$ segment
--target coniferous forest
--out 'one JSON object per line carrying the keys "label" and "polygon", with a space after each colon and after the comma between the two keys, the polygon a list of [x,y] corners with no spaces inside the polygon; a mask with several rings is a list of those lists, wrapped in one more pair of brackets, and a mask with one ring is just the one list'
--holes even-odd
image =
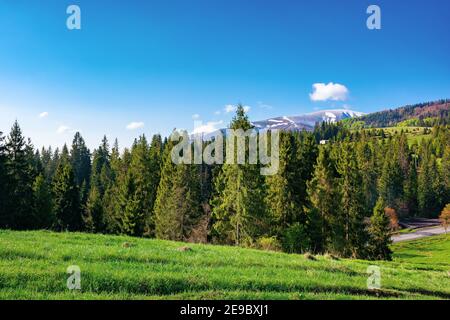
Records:
{"label": "coniferous forest", "polygon": [[[390,232],[397,227],[398,218],[418,217],[437,218],[450,199],[450,131],[448,125],[436,125],[430,129],[431,138],[410,142],[405,131],[387,138],[376,129],[352,130],[341,124],[327,123],[317,124],[314,132],[282,132],[280,138],[279,171],[270,177],[261,175],[258,165],[249,164],[235,165],[174,165],[169,152],[175,143],[156,134],[150,140],[145,136],[138,137],[131,147],[121,149],[117,140],[111,142],[105,137],[95,150],[89,150],[82,136],[76,132],[71,145],[54,150],[50,147],[36,150],[31,141],[23,136],[19,123],[15,121],[9,133],[0,133],[0,228],[16,230],[44,229],[114,234],[194,242],[235,245],[295,253],[306,252],[334,254],[343,257],[371,259],[390,259]],[[247,129],[253,126],[240,105],[229,127]]]}

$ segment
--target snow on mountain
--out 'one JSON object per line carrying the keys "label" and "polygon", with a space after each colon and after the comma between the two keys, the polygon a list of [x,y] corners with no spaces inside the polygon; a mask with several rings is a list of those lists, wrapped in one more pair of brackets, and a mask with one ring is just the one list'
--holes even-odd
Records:
{"label": "snow on mountain", "polygon": [[[331,122],[333,123],[344,119],[357,117],[365,115],[364,113],[346,109],[337,109],[335,110],[324,110],[306,114],[294,116],[287,116],[277,117],[259,121],[252,122],[255,128],[261,131],[272,129],[286,130],[299,131],[304,130],[309,131],[313,131],[316,123],[327,122]],[[200,133],[204,140],[208,140],[215,136],[218,131],[222,131],[225,135],[225,128],[211,132],[205,132]]]}
{"label": "snow on mountain", "polygon": [[252,123],[256,128],[263,130],[274,129],[291,130],[303,130],[312,131],[316,123],[327,122],[331,122],[333,123],[344,119],[358,117],[364,115],[364,113],[346,109],[338,109],[336,110],[324,110],[297,116],[283,117],[278,117],[260,121],[256,121]]}

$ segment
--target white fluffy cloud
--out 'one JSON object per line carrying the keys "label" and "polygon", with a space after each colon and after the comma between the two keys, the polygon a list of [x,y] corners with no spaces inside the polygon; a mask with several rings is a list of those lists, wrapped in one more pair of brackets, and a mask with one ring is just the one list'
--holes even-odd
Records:
{"label": "white fluffy cloud", "polygon": [[128,130],[135,130],[141,128],[145,127],[144,126],[144,122],[132,122],[130,123],[126,126],[127,131]]}
{"label": "white fluffy cloud", "polygon": [[58,135],[59,134],[63,134],[67,132],[70,132],[71,130],[72,129],[68,126],[64,125],[60,125],[57,130]]}
{"label": "white fluffy cloud", "polygon": [[221,128],[223,121],[221,120],[219,121],[212,121],[208,122],[205,124],[200,125],[194,128],[192,134],[206,133],[210,133],[215,131]]}
{"label": "white fluffy cloud", "polygon": [[325,101],[329,100],[338,101],[346,101],[348,94],[348,89],[343,85],[336,83],[331,82],[327,84],[323,83],[317,83],[313,84],[313,91],[310,95],[310,99],[313,101]]}
{"label": "white fluffy cloud", "polygon": [[192,117],[193,120],[196,120],[200,118],[200,115],[198,114],[193,114]]}
{"label": "white fluffy cloud", "polygon": [[[224,108],[225,113],[229,113],[234,112],[237,110],[237,106],[233,105],[229,104],[231,105],[226,105]],[[247,106],[243,106],[245,112],[248,113],[250,111],[251,107],[246,105]]]}
{"label": "white fluffy cloud", "polygon": [[50,114],[47,112],[43,112],[39,114],[39,118],[44,118],[48,116]]}
{"label": "white fluffy cloud", "polygon": [[226,105],[224,108],[225,113],[230,113],[235,111],[236,110],[236,106],[232,105]]}

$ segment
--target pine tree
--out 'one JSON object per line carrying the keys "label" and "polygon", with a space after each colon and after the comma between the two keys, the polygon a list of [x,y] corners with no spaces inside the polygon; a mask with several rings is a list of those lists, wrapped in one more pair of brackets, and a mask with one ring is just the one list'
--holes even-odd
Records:
{"label": "pine tree", "polygon": [[8,171],[7,166],[7,151],[6,147],[4,143],[4,138],[2,133],[0,130],[0,228],[4,228],[9,226],[9,217],[7,209],[9,208],[9,192],[10,188],[9,181],[9,177],[7,174]]}
{"label": "pine tree", "polygon": [[423,148],[422,155],[418,178],[418,188],[417,195],[419,210],[421,216],[432,217],[437,217],[442,208],[441,204],[442,200],[441,196],[442,190],[435,156],[429,152],[429,149]]}
{"label": "pine tree", "polygon": [[52,203],[52,196],[50,187],[43,175],[43,174],[38,175],[33,184],[33,213],[34,217],[33,222],[36,228],[50,229],[54,223],[54,219]]}
{"label": "pine tree", "polygon": [[415,216],[417,213],[418,208],[417,195],[418,182],[417,181],[417,170],[413,160],[410,164],[410,166],[407,180],[405,183],[405,198],[407,206],[409,216]]}
{"label": "pine tree", "polygon": [[383,198],[386,203],[387,207],[395,208],[397,212],[400,206],[400,202],[403,198],[404,186],[404,178],[401,166],[400,166],[398,158],[395,153],[393,144],[390,142],[390,147],[385,157],[380,179],[379,184],[379,195]]}
{"label": "pine tree", "polygon": [[179,240],[188,241],[192,231],[199,221],[202,215],[201,198],[200,171],[201,165],[180,164],[176,164],[172,162],[171,152],[174,145],[174,141],[169,141],[165,147],[163,153],[163,161],[160,180],[157,193],[154,210],[155,216],[155,226],[156,236],[162,239]]}
{"label": "pine tree", "polygon": [[119,218],[122,232],[134,236],[152,235],[154,231],[146,229],[150,225],[146,222],[153,220],[153,205],[152,201],[154,197],[151,195],[154,191],[152,184],[152,171],[150,155],[150,149],[145,136],[142,136],[134,142],[131,152],[131,158],[126,171],[125,177],[120,179],[120,185],[117,190],[119,194],[120,202],[118,206],[123,213]]}
{"label": "pine tree", "polygon": [[91,163],[91,158],[89,149],[87,148],[84,140],[79,132],[77,132],[74,137],[70,154],[70,158],[72,166],[74,171],[76,184],[82,193],[81,196],[82,201],[82,205],[84,205],[88,195],[90,185]]}
{"label": "pine tree", "polygon": [[340,209],[340,192],[338,186],[336,167],[335,161],[331,156],[329,146],[321,147],[312,179],[307,183],[307,190],[311,203],[308,214],[308,220],[312,221],[310,228],[311,239],[314,251],[319,252],[330,251],[335,253],[339,253],[344,244],[344,237],[342,227],[340,223],[341,210]]}
{"label": "pine tree", "polygon": [[370,258],[377,260],[391,260],[392,251],[390,250],[389,245],[391,244],[390,225],[390,221],[388,217],[385,212],[385,203],[383,199],[379,198],[374,208],[372,217],[371,217],[369,230],[370,238],[369,242]]}
{"label": "pine tree", "polygon": [[100,193],[102,197],[111,182],[110,153],[109,152],[109,144],[105,135],[101,144],[97,150],[94,150],[93,157],[91,177],[91,185],[95,185]]}
{"label": "pine tree", "polygon": [[277,174],[267,177],[266,180],[267,191],[266,198],[266,205],[272,222],[273,230],[271,233],[281,238],[283,229],[284,230],[293,223],[299,220],[299,210],[301,209],[295,198],[295,193],[290,177],[293,173],[290,166],[295,156],[294,141],[292,134],[283,132],[280,134],[279,151],[279,168]]}
{"label": "pine tree", "polygon": [[365,205],[366,211],[370,212],[374,206],[376,202],[377,198],[377,179],[379,170],[377,170],[377,164],[374,144],[378,144],[376,142],[370,141],[365,137],[356,145],[357,151],[358,170],[360,171],[362,178],[362,183],[361,187],[365,200]]}
{"label": "pine tree", "polygon": [[441,171],[440,173],[441,179],[443,186],[443,197],[444,203],[449,203],[450,201],[450,145],[446,147],[442,158],[441,165]]}
{"label": "pine tree", "polygon": [[363,179],[361,173],[358,169],[356,154],[354,150],[354,144],[347,142],[339,145],[340,153],[338,163],[338,172],[340,175],[341,206],[342,220],[344,228],[345,245],[342,255],[355,258],[363,258],[365,254],[364,250],[366,245],[367,237],[365,230],[364,219],[367,215],[365,204],[365,198],[361,187]]}
{"label": "pine tree", "polygon": [[33,207],[32,199],[31,195],[33,182],[35,178],[34,165],[34,154],[30,145],[26,143],[17,120],[14,124],[8,137],[6,146],[7,150],[7,173],[9,177],[10,184],[9,191],[9,206],[6,207],[8,217],[6,222],[11,228],[18,229],[29,229],[34,227],[32,223]]}
{"label": "pine tree", "polygon": [[[124,178],[123,178],[127,171],[121,158],[119,148],[119,144],[117,138],[116,138],[112,149],[110,158],[111,178],[111,183],[104,193],[102,204],[103,210],[104,232],[116,234],[121,233],[121,224],[120,215],[122,215],[119,198],[119,185]],[[97,197],[95,195],[93,203],[98,203]]]}
{"label": "pine tree", "polygon": [[158,188],[160,181],[161,175],[161,171],[163,152],[163,145],[161,136],[158,134],[153,136],[150,147],[149,152],[149,169],[149,186],[148,184],[149,198],[148,205],[151,210],[147,216],[146,219],[145,235],[151,237],[155,236],[155,213],[154,211]]}
{"label": "pine tree", "polygon": [[57,169],[55,175],[53,183],[53,191],[55,222],[55,228],[60,231],[68,230],[69,231],[78,231],[82,229],[83,223],[82,213],[80,205],[80,197],[78,188],[75,179],[75,175],[69,160],[67,147],[65,146]]}
{"label": "pine tree", "polygon": [[[244,164],[224,164],[215,180],[215,195],[211,202],[214,222],[213,229],[216,234],[220,242],[238,245],[250,245],[259,237],[267,232],[265,204],[264,201],[265,196],[264,191],[264,178],[260,174],[259,166],[246,163]],[[231,123],[230,128],[247,130],[252,128],[241,104],[237,108],[236,114]],[[227,155],[227,157],[236,155]]]}
{"label": "pine tree", "polygon": [[106,226],[105,225],[105,219],[103,203],[101,198],[100,193],[95,184],[90,190],[88,199],[86,204],[84,220],[85,228],[88,231],[101,233],[101,232],[105,231]]}

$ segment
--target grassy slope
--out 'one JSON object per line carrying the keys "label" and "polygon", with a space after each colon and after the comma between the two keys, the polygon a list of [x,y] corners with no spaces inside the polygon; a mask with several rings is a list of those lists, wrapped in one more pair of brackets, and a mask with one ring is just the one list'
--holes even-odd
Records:
{"label": "grassy slope", "polygon": [[[386,137],[393,136],[400,134],[402,131],[406,134],[408,141],[410,145],[414,143],[415,143],[419,144],[422,140],[427,139],[431,139],[432,135],[430,134],[424,134],[424,127],[387,127],[383,128],[378,128],[362,129],[368,131],[375,129],[380,130],[378,129],[383,129],[384,133],[385,133]],[[351,130],[354,131],[359,131],[357,130]]]}
{"label": "grassy slope", "polygon": [[[188,245],[194,250],[182,252],[176,249],[185,244],[166,241],[140,239],[117,236],[40,232],[22,232],[0,231],[0,299],[160,299],[231,299],[235,298],[250,299],[354,299],[377,298],[376,294],[366,288],[367,277],[366,272],[367,266],[374,264],[381,266],[383,288],[378,297],[387,298],[415,299],[441,298],[450,299],[450,235],[394,245],[395,257],[394,262],[376,262],[341,260],[334,260],[320,256],[315,260],[307,260],[303,256],[230,247],[206,245]],[[70,265],[79,265],[82,272],[82,292],[69,291],[66,287],[66,268]],[[126,248],[122,245],[128,241],[132,247]]]}

